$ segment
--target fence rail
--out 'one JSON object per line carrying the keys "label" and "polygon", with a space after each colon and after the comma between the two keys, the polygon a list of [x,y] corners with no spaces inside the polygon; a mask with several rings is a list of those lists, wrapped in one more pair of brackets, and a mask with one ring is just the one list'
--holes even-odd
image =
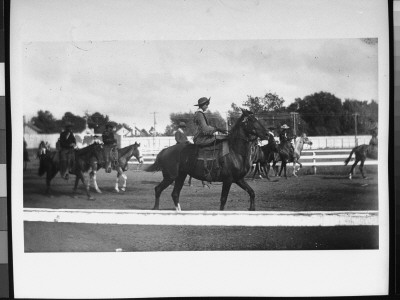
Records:
{"label": "fence rail", "polygon": [[[307,150],[303,151],[300,160],[303,166],[310,166],[314,167],[319,166],[340,166],[344,165],[344,160],[349,156],[351,149],[335,149],[327,150]],[[144,160],[144,164],[153,164],[157,155],[162,149],[157,150],[146,150],[142,151],[143,158]],[[378,161],[376,160],[366,160],[364,165],[377,165]],[[138,162],[134,157],[128,162],[131,164],[138,164]],[[349,165],[354,164],[354,154],[351,160],[350,159]],[[330,153],[344,153],[346,154],[332,154]],[[323,154],[328,153],[330,154]]]}

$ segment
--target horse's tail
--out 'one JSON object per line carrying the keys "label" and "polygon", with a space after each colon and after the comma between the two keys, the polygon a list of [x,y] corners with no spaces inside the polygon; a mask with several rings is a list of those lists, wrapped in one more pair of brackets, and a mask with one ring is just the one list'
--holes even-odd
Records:
{"label": "horse's tail", "polygon": [[160,158],[160,154],[166,149],[163,149],[156,157],[156,159],[154,163],[149,166],[143,168],[143,171],[150,172],[156,172],[161,170]]}
{"label": "horse's tail", "polygon": [[156,160],[153,164],[152,164],[149,166],[143,168],[143,171],[150,172],[156,172],[161,170],[161,167],[157,159]]}
{"label": "horse's tail", "polygon": [[347,166],[347,165],[351,159],[353,154],[355,151],[357,147],[354,147],[351,151],[349,157],[344,161],[346,162],[344,162],[346,166]]}

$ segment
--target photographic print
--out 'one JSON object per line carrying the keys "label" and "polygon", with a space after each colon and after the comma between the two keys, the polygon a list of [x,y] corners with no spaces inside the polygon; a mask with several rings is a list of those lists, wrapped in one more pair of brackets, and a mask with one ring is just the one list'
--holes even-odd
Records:
{"label": "photographic print", "polygon": [[[42,262],[41,276],[54,269],[66,276],[79,267],[79,277],[97,277],[84,283],[74,278],[75,292],[55,289],[64,285],[60,281],[43,295],[66,298],[77,295],[81,297],[206,296],[270,296],[383,294],[387,280],[388,218],[387,152],[388,140],[388,64],[387,8],[374,1],[346,4],[342,1],[322,1],[326,6],[310,12],[316,1],[302,1],[299,7],[290,2],[270,1],[51,1],[14,2],[11,8],[11,98],[13,130],[13,226],[16,284],[16,295],[27,297],[40,296],[33,288],[17,289],[28,277],[19,271],[28,266],[34,270]],[[325,282],[321,289],[298,283],[289,291],[280,285],[264,285],[269,278],[283,278],[292,267],[301,276],[324,282],[344,273],[351,278],[372,273],[380,280],[365,288],[366,279],[349,287],[344,283],[328,288]],[[161,278],[190,273],[183,290],[162,288],[156,291],[144,289],[151,277]],[[234,277],[237,272],[251,273],[259,285],[252,291]],[[111,293],[98,290],[115,272],[122,281],[112,286]],[[339,21],[353,14],[357,22],[329,26],[333,10]],[[124,288],[127,272],[142,283],[139,289]],[[230,289],[220,289],[214,279],[228,275]],[[374,13],[381,18],[374,23],[362,26]],[[209,276],[203,288],[195,285],[204,276]],[[321,271],[321,263],[333,272]],[[99,275],[100,264],[107,270]],[[323,20],[322,12],[330,14]]]}

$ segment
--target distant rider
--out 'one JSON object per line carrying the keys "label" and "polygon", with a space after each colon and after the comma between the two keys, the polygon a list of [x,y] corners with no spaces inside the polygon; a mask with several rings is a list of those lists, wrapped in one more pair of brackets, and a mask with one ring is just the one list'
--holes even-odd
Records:
{"label": "distant rider", "polygon": [[74,135],[72,129],[73,124],[70,122],[66,122],[64,131],[62,131],[59,138],[60,156],[60,173],[62,178],[66,179],[70,178],[68,172],[73,172],[73,169],[75,161],[75,156],[74,149],[76,146],[76,140]]}
{"label": "distant rider", "polygon": [[368,152],[369,156],[376,159],[378,158],[378,139],[377,137],[378,133],[378,129],[379,128],[375,127],[371,130],[372,137],[369,143]]}
{"label": "distant rider", "polygon": [[178,128],[176,132],[175,133],[175,139],[178,145],[179,144],[188,144],[190,143],[185,132],[186,128],[186,123],[184,122],[180,122],[178,126]]}
{"label": "distant rider", "polygon": [[118,156],[117,141],[114,136],[114,125],[110,123],[107,123],[105,129],[105,130],[102,135],[102,138],[105,148],[109,151],[112,162],[114,168],[117,166],[118,162]]}

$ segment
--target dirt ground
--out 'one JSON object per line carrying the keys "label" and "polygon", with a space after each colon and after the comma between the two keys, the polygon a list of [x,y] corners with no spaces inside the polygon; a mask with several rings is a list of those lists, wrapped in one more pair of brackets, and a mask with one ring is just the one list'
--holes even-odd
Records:
{"label": "dirt ground", "polygon": [[[378,190],[376,166],[367,166],[368,178],[363,180],[357,171],[352,181],[345,176],[349,167],[330,167],[325,169],[319,168],[317,175],[311,175],[311,167],[300,170],[298,177],[281,178],[270,175],[271,181],[264,179],[247,180],[256,193],[256,210],[263,211],[301,211],[324,210],[378,210]],[[24,174],[24,207],[39,208],[94,209],[151,209],[154,204],[154,188],[162,179],[161,172],[151,173],[136,170],[136,166],[131,166],[126,173],[128,177],[126,192],[118,193],[114,191],[116,172],[108,174],[101,170],[97,173],[97,181],[102,193],[98,195],[92,186],[91,191],[96,201],[87,201],[84,184],[80,183],[76,194],[73,193],[74,175],[68,182],[57,175],[51,182],[51,195],[45,195],[45,178],[37,176],[37,169],[32,163]],[[193,186],[188,186],[188,177],[180,195],[180,203],[183,210],[219,210],[219,202],[222,185],[214,182],[204,189],[200,181],[193,179]],[[231,211],[246,211],[249,207],[249,194],[233,183],[225,209]],[[165,210],[174,209],[171,193],[174,186],[170,186],[161,194],[160,209]]]}
{"label": "dirt ground", "polygon": [[[91,251],[114,251],[119,248],[127,251],[229,250],[336,249],[378,249],[378,226],[310,228],[277,227],[273,228],[248,227],[182,226],[166,226],[132,225],[128,226],[30,222],[25,222],[25,252]],[[265,179],[247,180],[256,193],[256,211],[323,211],[346,210],[378,210],[377,166],[366,166],[368,179],[362,179],[357,168],[353,181],[346,177],[349,167],[339,167],[318,168],[318,174],[314,175],[312,168],[304,168],[298,172],[299,177],[279,178],[271,176],[271,182]],[[87,200],[84,186],[80,184],[76,195],[72,191],[74,179],[67,181],[57,175],[52,182],[52,190],[50,195],[45,195],[45,178],[37,175],[37,161],[32,161],[24,173],[24,207],[37,208],[70,209],[101,209],[148,210],[154,206],[154,188],[162,179],[161,172],[149,173],[138,170],[133,165],[126,173],[128,180],[126,192],[116,193],[114,189],[116,173],[106,174],[103,170],[99,170],[97,181],[102,193],[98,194],[91,188],[95,201]],[[221,190],[221,183],[213,183],[204,188],[199,180],[193,180],[193,186],[188,186],[187,179],[181,194],[180,201],[182,210],[201,210],[214,211],[219,210],[219,201]],[[246,211],[249,207],[249,196],[237,185],[232,186],[225,209],[229,211]],[[161,210],[174,210],[174,205],[170,195],[174,187],[170,186],[162,194],[160,204]]]}

